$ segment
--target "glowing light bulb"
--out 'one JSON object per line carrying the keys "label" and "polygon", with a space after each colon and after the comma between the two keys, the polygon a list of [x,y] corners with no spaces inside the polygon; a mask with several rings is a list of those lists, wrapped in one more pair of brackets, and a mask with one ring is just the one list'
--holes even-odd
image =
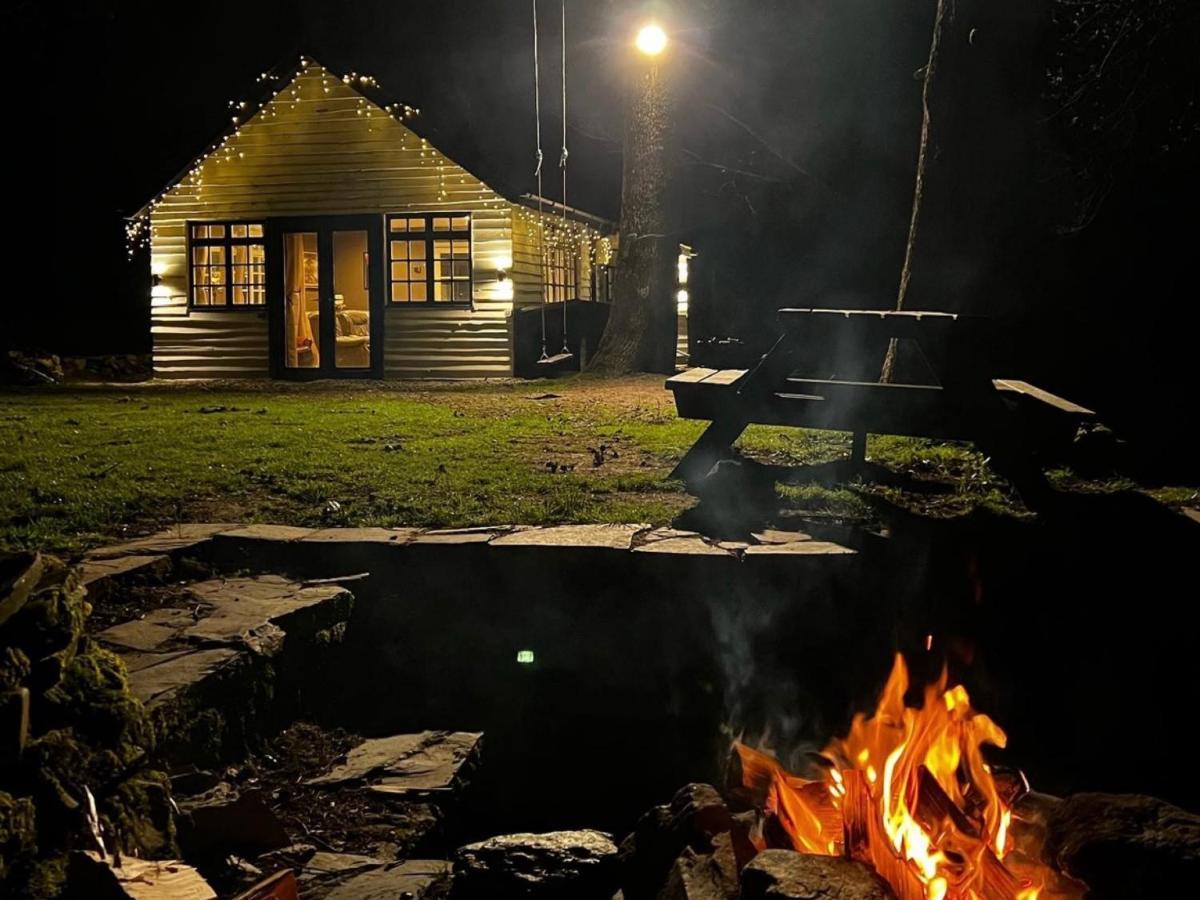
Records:
{"label": "glowing light bulb", "polygon": [[635,45],[640,52],[648,56],[657,56],[665,49],[667,42],[667,36],[663,29],[656,23],[648,23],[639,30],[635,39]]}

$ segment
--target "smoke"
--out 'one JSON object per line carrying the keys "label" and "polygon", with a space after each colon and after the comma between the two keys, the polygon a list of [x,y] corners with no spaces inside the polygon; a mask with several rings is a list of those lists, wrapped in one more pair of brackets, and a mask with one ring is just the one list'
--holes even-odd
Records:
{"label": "smoke", "polygon": [[[823,600],[815,596],[806,601],[760,589],[749,578],[741,591],[728,593],[714,592],[706,598],[723,681],[725,720],[722,731],[728,738],[770,751],[794,770],[801,770],[805,754],[819,750],[827,740],[827,717],[820,694],[836,677],[834,671],[825,672],[825,677],[806,678],[803,654],[809,651],[809,635],[793,621],[797,614],[812,621],[814,633],[821,630]],[[727,743],[719,752],[728,752]]]}

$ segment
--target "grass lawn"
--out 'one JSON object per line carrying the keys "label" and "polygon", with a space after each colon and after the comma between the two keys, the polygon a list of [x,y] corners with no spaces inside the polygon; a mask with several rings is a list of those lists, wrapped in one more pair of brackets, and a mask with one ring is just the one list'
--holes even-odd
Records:
{"label": "grass lawn", "polygon": [[[608,381],[579,378],[533,383],[257,385],[78,387],[0,393],[0,546],[64,551],[179,521],[265,521],[296,524],[457,526],[497,523],[561,523],[631,520],[666,525],[695,501],[665,475],[702,430],[702,423],[679,420],[660,376]],[[881,437],[869,443],[870,458],[937,487],[925,504],[938,514],[952,514],[981,504],[1021,512],[980,455],[966,446]],[[848,454],[848,435],[754,426],[739,444],[752,457],[785,465],[828,462]],[[878,497],[895,503],[897,491],[850,485],[780,487],[781,503],[816,515],[866,519]],[[1164,500],[1194,502],[1196,492],[1178,488]]]}

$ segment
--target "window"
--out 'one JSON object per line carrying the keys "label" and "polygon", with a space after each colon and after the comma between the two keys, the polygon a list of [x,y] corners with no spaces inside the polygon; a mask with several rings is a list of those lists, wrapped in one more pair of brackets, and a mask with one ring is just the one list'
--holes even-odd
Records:
{"label": "window", "polygon": [[546,302],[560,302],[577,298],[577,263],[573,253],[567,247],[553,246],[547,250],[546,263],[545,292]]}
{"label": "window", "polygon": [[392,303],[411,303],[434,302],[467,303],[471,302],[471,218],[469,214],[451,213],[447,214],[415,214],[388,216],[389,259],[389,296]]}
{"label": "window", "polygon": [[600,302],[608,303],[612,302],[615,273],[612,265],[596,264],[594,268],[593,279],[593,298]]}
{"label": "window", "polygon": [[191,261],[191,306],[203,308],[265,306],[265,257],[264,228],[262,223],[210,223],[189,225],[189,253]]}

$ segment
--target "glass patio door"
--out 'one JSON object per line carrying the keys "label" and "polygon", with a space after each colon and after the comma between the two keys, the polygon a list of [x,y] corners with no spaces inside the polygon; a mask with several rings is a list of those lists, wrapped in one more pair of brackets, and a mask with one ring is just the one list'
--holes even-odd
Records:
{"label": "glass patio door", "polygon": [[340,377],[380,374],[382,329],[381,223],[373,217],[325,217],[301,220],[279,220],[274,223],[277,236],[273,243],[281,249],[279,272],[279,325],[276,329],[275,365],[279,374],[285,377]]}

